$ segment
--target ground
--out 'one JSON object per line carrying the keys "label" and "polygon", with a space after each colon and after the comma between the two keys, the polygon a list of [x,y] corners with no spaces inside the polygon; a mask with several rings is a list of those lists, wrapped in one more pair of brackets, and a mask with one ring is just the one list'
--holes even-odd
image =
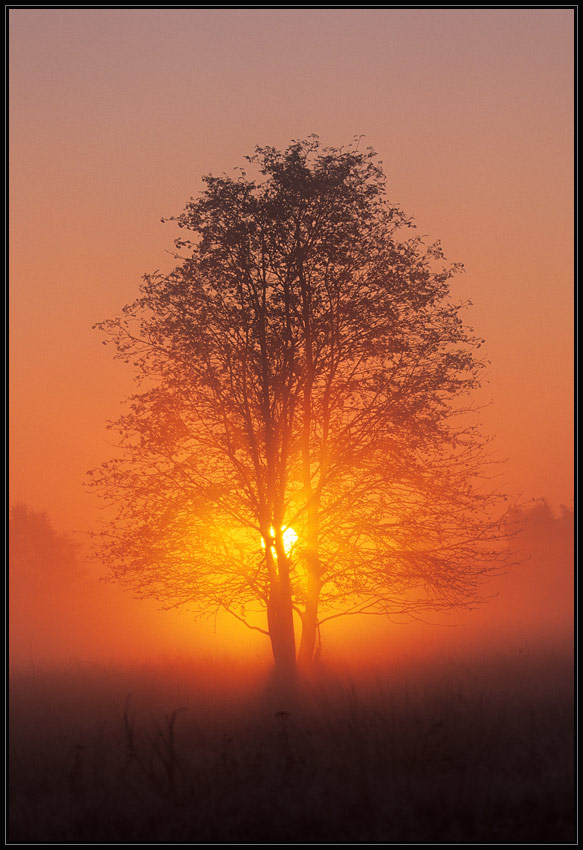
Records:
{"label": "ground", "polygon": [[458,660],[397,676],[378,670],[366,677],[323,670],[294,702],[284,701],[257,671],[222,671],[203,665],[104,671],[92,668],[55,672],[19,673],[11,678],[9,803],[10,813],[9,840],[13,843],[33,842],[164,843],[310,843],[413,842],[562,843],[574,841],[574,723],[572,661],[563,653],[547,651],[463,662]]}

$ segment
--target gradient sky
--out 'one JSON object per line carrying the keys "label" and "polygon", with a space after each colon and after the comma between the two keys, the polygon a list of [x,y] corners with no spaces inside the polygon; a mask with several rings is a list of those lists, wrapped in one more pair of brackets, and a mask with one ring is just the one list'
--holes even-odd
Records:
{"label": "gradient sky", "polygon": [[11,498],[47,511],[60,531],[88,530],[97,512],[94,497],[83,490],[85,472],[111,455],[106,420],[118,418],[122,398],[133,389],[131,370],[114,361],[92,324],[112,316],[135,297],[143,273],[172,268],[173,225],[160,223],[160,217],[177,214],[201,186],[201,174],[231,172],[257,144],[282,146],[316,132],[324,144],[345,145],[360,133],[378,152],[387,172],[390,199],[416,218],[421,233],[441,240],[448,259],[465,263],[467,273],[456,280],[455,296],[474,301],[467,320],[484,339],[491,365],[482,400],[492,402],[482,417],[500,455],[508,457],[503,484],[510,493],[547,497],[553,507],[573,502],[573,9],[363,10],[31,9],[10,9],[10,186]]}

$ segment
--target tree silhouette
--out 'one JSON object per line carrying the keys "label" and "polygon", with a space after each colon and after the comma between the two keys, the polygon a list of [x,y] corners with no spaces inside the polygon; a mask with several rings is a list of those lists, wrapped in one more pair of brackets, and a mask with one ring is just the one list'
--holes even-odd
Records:
{"label": "tree silhouette", "polygon": [[[92,472],[92,482],[115,512],[100,541],[115,577],[142,596],[156,597],[168,605],[191,604],[201,613],[222,608],[270,637],[276,666],[286,674],[311,662],[318,650],[320,625],[331,617],[367,612],[387,615],[476,603],[481,577],[501,565],[503,524],[487,482],[486,443],[468,417],[483,364],[476,355],[481,342],[459,317],[464,306],[450,301],[449,281],[462,267],[446,264],[439,243],[427,245],[414,233],[412,221],[387,200],[382,166],[373,150],[321,148],[317,137],[292,142],[285,151],[260,146],[247,161],[256,176],[205,176],[205,189],[174,219],[185,234],[175,242],[177,266],[171,273],[145,275],[140,296],[120,317],[96,325],[113,341],[119,357],[134,367],[140,384],[125,413],[112,427],[120,434],[120,455]],[[254,615],[257,609],[267,613],[262,626]],[[300,626],[299,653],[294,626]]]}
{"label": "tree silhouette", "polygon": [[43,599],[75,587],[84,577],[84,571],[80,564],[78,547],[70,537],[55,531],[46,513],[41,511],[35,511],[22,502],[13,504],[9,513],[9,586],[12,600],[22,600],[28,605],[37,595],[42,595]]}

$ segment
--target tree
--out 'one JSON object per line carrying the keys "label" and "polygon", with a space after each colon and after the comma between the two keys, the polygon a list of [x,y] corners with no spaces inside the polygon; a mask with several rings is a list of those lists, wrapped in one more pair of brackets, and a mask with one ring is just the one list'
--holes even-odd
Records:
{"label": "tree", "polygon": [[68,657],[73,633],[78,643],[84,636],[84,629],[77,626],[77,611],[83,610],[83,627],[87,621],[88,587],[86,571],[82,565],[80,546],[68,535],[57,532],[46,512],[35,510],[20,501],[10,507],[8,527],[8,635],[9,663],[18,667],[30,664],[35,671],[35,658]]}
{"label": "tree", "polygon": [[[382,166],[373,150],[322,148],[314,135],[283,150],[260,146],[248,161],[256,176],[205,176],[205,188],[174,220],[185,233],[177,239],[174,271],[145,275],[140,295],[119,317],[96,325],[114,342],[118,357],[135,367],[140,385],[125,414],[111,426],[120,433],[120,455],[92,472],[92,482],[117,511],[101,541],[116,578],[142,596],[154,596],[169,605],[192,604],[200,612],[222,609],[269,636],[276,667],[288,675],[312,661],[318,649],[320,625],[331,617],[365,612],[387,615],[476,603],[481,577],[500,566],[502,521],[486,481],[486,441],[467,419],[483,365],[476,352],[482,343],[459,317],[466,304],[452,304],[448,283],[462,266],[447,265],[439,244],[426,245],[413,231],[413,222],[387,200]],[[263,626],[253,619],[254,605],[267,613]],[[295,624],[301,632],[297,654]]]}
{"label": "tree", "polygon": [[84,577],[84,571],[80,565],[78,547],[70,537],[55,531],[46,513],[35,511],[23,503],[15,503],[9,510],[9,568],[10,594],[13,601],[22,601],[26,605],[30,605],[31,601],[40,595],[44,599],[75,587]]}

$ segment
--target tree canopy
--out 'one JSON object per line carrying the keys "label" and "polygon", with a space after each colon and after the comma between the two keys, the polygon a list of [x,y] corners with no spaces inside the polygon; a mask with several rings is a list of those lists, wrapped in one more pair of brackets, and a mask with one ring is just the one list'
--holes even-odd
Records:
{"label": "tree canopy", "polygon": [[[486,442],[468,417],[484,365],[478,353],[482,342],[460,318],[466,305],[452,302],[449,283],[462,266],[446,262],[439,243],[427,244],[415,232],[413,221],[387,199],[383,168],[372,148],[323,148],[314,136],[285,148],[259,147],[235,176],[206,176],[203,189],[174,220],[180,229],[173,272],[145,275],[138,299],[117,318],[98,324],[141,382],[123,414],[111,427],[119,433],[119,455],[92,472],[92,483],[116,511],[101,541],[115,577],[139,593],[175,605],[187,603],[202,613],[222,608],[270,637],[276,664],[290,670],[296,665],[296,628],[300,625],[299,660],[308,664],[317,652],[320,625],[329,617],[360,612],[390,615],[476,603],[482,577],[500,565],[503,526],[497,500],[488,483]],[[262,626],[253,614],[258,609],[267,614]]]}

